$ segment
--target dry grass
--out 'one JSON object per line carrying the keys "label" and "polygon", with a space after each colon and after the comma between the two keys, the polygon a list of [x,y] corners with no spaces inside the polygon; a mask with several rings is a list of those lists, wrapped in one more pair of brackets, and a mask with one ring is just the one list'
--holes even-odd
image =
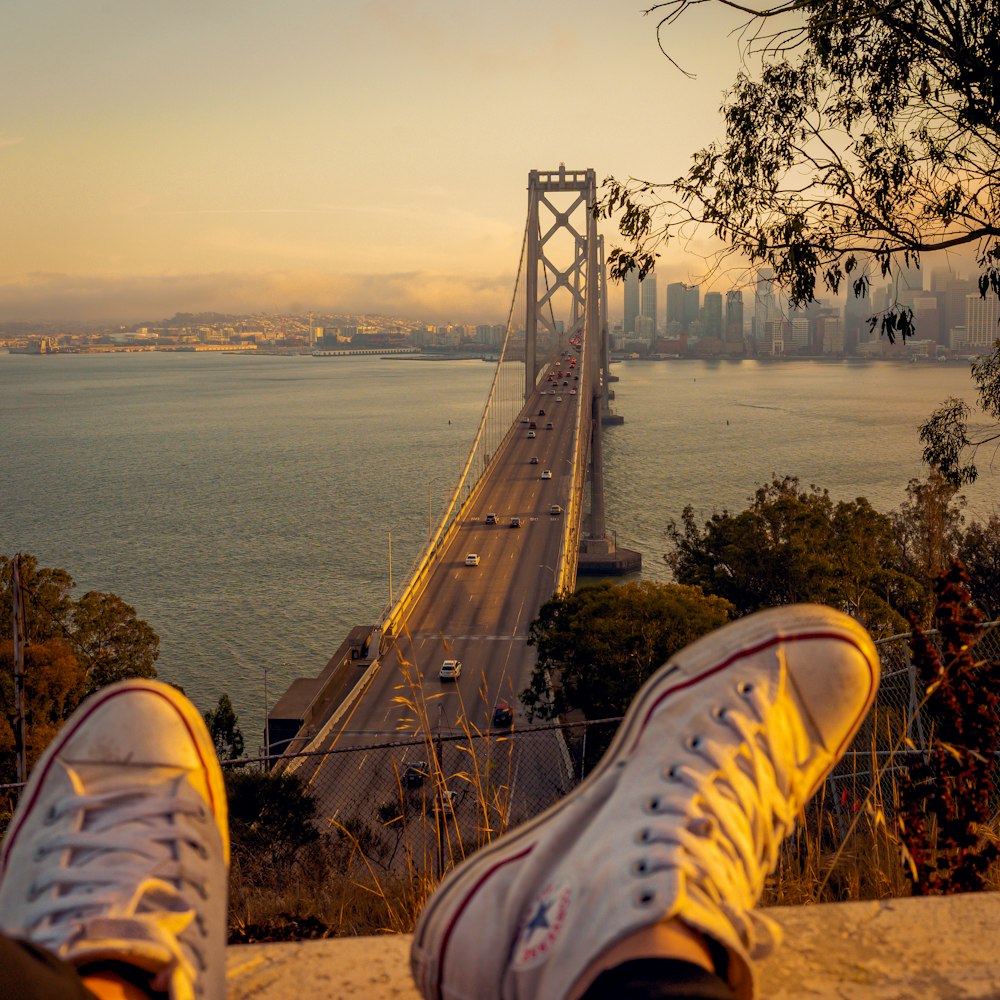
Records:
{"label": "dry grass", "polygon": [[[258,862],[241,858],[233,866],[230,928],[233,940],[264,940],[408,932],[440,877],[481,846],[502,835],[508,824],[513,741],[507,740],[507,773],[498,773],[495,758],[488,765],[473,752],[483,734],[465,722],[467,766],[460,774],[444,774],[430,719],[436,694],[427,698],[416,674],[409,674],[398,699],[408,710],[408,726],[424,734],[424,749],[430,772],[426,780],[433,793],[420,796],[418,808],[397,777],[399,808],[397,816],[383,816],[381,828],[335,824],[318,843],[303,850],[281,875],[263,870]],[[844,773],[844,763],[808,806],[779,852],[777,867],[767,881],[762,905],[793,905],[909,896],[911,885],[894,825],[900,782],[906,780],[905,758],[913,749],[907,738],[907,718],[891,711],[876,709],[866,724],[861,750],[854,744],[853,773]],[[466,810],[461,831],[454,806],[431,809],[427,804],[445,802],[440,793],[457,781],[464,782],[474,797],[476,821],[472,830]],[[987,876],[987,888],[1000,888],[1000,867],[994,866]],[[874,781],[870,769],[872,760],[880,761]]]}

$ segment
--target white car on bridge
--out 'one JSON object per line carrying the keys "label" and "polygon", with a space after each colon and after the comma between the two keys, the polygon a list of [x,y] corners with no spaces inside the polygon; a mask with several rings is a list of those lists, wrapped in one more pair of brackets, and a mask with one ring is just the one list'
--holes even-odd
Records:
{"label": "white car on bridge", "polygon": [[443,662],[439,672],[439,679],[443,681],[446,680],[457,680],[461,674],[462,664],[460,660],[454,659],[446,659]]}
{"label": "white car on bridge", "polygon": [[465,566],[480,566],[480,556],[476,553],[468,553],[465,559]]}

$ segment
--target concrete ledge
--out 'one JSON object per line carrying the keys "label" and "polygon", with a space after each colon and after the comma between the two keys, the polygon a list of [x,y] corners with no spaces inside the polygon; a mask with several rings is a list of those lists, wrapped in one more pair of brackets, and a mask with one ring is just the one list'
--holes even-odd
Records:
{"label": "concrete ledge", "polygon": [[[785,943],[759,967],[759,996],[768,1000],[823,998],[827,1000],[955,1000],[959,998],[1000,999],[1000,892],[938,898],[908,899],[768,909],[767,913],[783,928]],[[409,935],[345,938],[287,944],[234,946],[227,949],[228,1000],[354,1000],[416,1000],[418,995],[408,973]],[[484,928],[484,946],[489,947],[489,928]]]}

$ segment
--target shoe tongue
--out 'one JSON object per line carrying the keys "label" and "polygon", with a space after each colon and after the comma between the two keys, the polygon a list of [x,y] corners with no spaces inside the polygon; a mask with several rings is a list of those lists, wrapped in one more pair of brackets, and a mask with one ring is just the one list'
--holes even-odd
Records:
{"label": "shoe tongue", "polygon": [[177,950],[177,936],[194,918],[193,911],[168,913],[159,917],[96,916],[80,921],[72,940],[60,954],[78,968],[100,962],[122,962],[150,974],[150,986],[158,992],[166,992],[171,1000],[190,1000],[193,996],[187,963]]}

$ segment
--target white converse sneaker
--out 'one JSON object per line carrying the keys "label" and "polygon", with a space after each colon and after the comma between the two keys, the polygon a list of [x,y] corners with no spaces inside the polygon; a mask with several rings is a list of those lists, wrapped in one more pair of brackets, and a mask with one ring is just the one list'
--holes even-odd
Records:
{"label": "white converse sneaker", "polygon": [[743,998],[754,994],[750,960],[765,955],[773,943],[768,922],[752,911],[793,820],[849,744],[874,699],[879,673],[878,655],[867,632],[851,618],[823,606],[803,605],[768,610],[730,624],[680,651],[651,678],[635,698],[607,753],[587,781],[550,809],[474,855],[450,875],[429,900],[417,923],[411,957],[414,978],[426,1000],[564,999],[594,960],[633,932],[674,917],[726,948],[729,985]]}
{"label": "white converse sneaker", "polygon": [[153,988],[167,992],[171,1000],[225,998],[225,954],[229,845],[225,790],[215,750],[200,714],[179,691],[155,680],[125,681],[99,691],[74,713],[34,768],[4,842],[0,862],[0,928],[10,936],[32,941],[79,967],[97,962],[122,961],[151,973]]}

